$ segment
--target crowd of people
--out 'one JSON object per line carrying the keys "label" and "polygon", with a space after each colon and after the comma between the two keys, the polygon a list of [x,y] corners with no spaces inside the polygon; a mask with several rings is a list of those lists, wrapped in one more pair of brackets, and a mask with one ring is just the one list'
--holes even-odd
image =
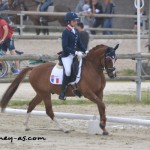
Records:
{"label": "crowd of people", "polygon": [[[90,17],[82,17],[81,19],[85,26],[90,27],[91,27],[95,28],[100,26],[104,28],[112,28],[112,18],[108,17],[107,18],[101,17],[93,17],[93,14],[114,14],[115,10],[115,4],[111,1],[113,0],[103,0],[100,2],[97,0],[80,0],[75,9],[76,14],[77,13],[80,13],[89,14]],[[108,31],[104,31],[103,34],[113,34],[112,32]],[[96,31],[93,31],[92,29],[91,34],[96,34]]]}

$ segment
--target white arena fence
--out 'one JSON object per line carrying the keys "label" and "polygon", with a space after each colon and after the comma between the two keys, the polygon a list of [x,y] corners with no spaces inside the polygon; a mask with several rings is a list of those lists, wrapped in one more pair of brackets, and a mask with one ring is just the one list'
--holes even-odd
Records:
{"label": "white arena fence", "polygon": [[[150,120],[139,119],[129,118],[117,117],[113,117],[107,116],[107,122],[116,123],[121,123],[126,124],[137,125],[150,126]],[[99,116],[93,115],[91,115],[77,114],[69,113],[56,112],[54,113],[57,118],[62,119],[66,118],[67,119],[71,119],[88,120],[98,120],[100,119]],[[19,109],[6,108],[4,112],[14,114],[26,114],[27,112],[27,110]],[[37,111],[33,110],[31,114],[33,115],[44,116],[46,115],[46,112],[44,111]]]}
{"label": "white arena fence", "polygon": [[[16,11],[4,10],[6,11],[1,11],[0,14],[7,14],[14,15],[12,14],[20,16],[20,23],[19,25],[15,25],[15,27],[20,28],[20,34],[23,35],[23,29],[26,28],[38,28],[45,29],[43,28],[56,29],[54,30],[58,29],[62,29],[62,27],[56,27],[52,26],[54,27],[49,26],[51,27],[38,26],[28,25],[24,25],[23,16],[26,15],[32,15],[49,16],[65,16],[66,13],[62,12],[45,12],[29,11]],[[138,17],[135,15],[116,14],[93,14],[93,17],[98,17],[105,18],[103,17],[118,18],[124,18],[128,19],[130,18],[134,19]],[[88,30],[93,30],[102,31],[109,30],[107,31],[121,32],[136,33],[136,30],[132,29],[121,29],[113,28],[109,29],[105,28],[85,28]],[[148,16],[144,15],[146,16],[141,16],[141,17],[143,21],[142,35],[143,34],[148,33],[148,31],[146,29],[146,21],[148,20]],[[83,13],[78,13],[79,17],[82,17],[87,16],[91,17],[90,15]]]}

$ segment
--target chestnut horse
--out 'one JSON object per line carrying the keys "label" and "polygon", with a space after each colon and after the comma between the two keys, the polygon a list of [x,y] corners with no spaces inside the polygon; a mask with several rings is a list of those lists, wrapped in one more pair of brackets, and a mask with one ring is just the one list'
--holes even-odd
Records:
{"label": "chestnut horse", "polygon": [[[34,0],[8,0],[9,8],[10,10],[19,11],[37,11],[39,3],[38,3]],[[66,23],[64,19],[64,16],[47,16],[47,24],[48,26],[48,22],[58,21],[59,22],[61,26],[66,26]],[[66,12],[71,11],[71,9],[64,5],[60,4],[59,5],[55,5],[54,8],[54,12]],[[36,25],[41,25],[40,18],[42,16],[36,15],[29,15],[29,17],[35,26]],[[14,19],[17,24],[20,24],[20,16],[16,15],[13,15]],[[40,34],[40,29],[36,29],[37,36],[38,35]]]}
{"label": "chestnut horse", "polygon": [[[119,44],[114,47],[116,48],[109,47],[105,45],[98,45],[90,50],[86,57],[83,60],[81,76],[81,78],[79,82],[76,86],[84,97],[96,103],[99,111],[100,117],[100,127],[103,131],[103,135],[107,135],[108,133],[105,127],[106,126],[106,122],[105,105],[103,101],[103,92],[105,85],[106,82],[105,77],[103,71],[105,69],[107,73],[110,78],[114,78],[116,76],[114,64],[116,60],[116,56],[115,52],[119,45]],[[59,85],[55,85],[50,83],[50,75],[52,70],[55,65],[55,63],[46,63],[40,65],[36,67],[30,67],[26,68],[23,70],[21,72],[14,80],[8,88],[4,94],[2,98],[0,103],[1,109],[3,112],[11,98],[17,89],[20,83],[28,72],[31,71],[29,77],[29,81],[36,93],[36,95],[31,101],[29,104],[27,111],[27,117],[25,123],[26,130],[29,130],[28,125],[29,117],[32,111],[36,106],[38,104],[43,100],[45,105],[46,110],[46,114],[54,121],[56,122],[59,128],[65,132],[67,132],[67,130],[60,124],[55,116],[52,108],[51,95],[52,94],[59,94],[61,90],[61,86]],[[75,96],[72,92],[72,87],[69,85],[66,92],[66,96]]]}

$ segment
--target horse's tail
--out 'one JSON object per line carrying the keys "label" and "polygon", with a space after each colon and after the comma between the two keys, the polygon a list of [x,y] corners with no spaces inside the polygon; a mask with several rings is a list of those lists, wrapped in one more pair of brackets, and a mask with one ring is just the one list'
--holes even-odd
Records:
{"label": "horse's tail", "polygon": [[13,96],[22,80],[23,80],[28,72],[33,69],[33,67],[29,67],[24,69],[20,72],[20,73],[14,80],[8,88],[3,95],[1,100],[0,103],[1,111],[5,111],[4,110],[7,106],[7,105],[9,102],[12,96]]}

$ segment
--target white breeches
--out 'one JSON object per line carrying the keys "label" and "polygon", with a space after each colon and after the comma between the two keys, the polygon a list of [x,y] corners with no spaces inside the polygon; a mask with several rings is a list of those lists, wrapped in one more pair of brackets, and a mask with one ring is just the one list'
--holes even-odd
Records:
{"label": "white breeches", "polygon": [[65,75],[68,76],[72,75],[71,74],[71,67],[73,60],[74,56],[71,54],[67,57],[62,57],[62,62],[64,66],[65,71]]}

